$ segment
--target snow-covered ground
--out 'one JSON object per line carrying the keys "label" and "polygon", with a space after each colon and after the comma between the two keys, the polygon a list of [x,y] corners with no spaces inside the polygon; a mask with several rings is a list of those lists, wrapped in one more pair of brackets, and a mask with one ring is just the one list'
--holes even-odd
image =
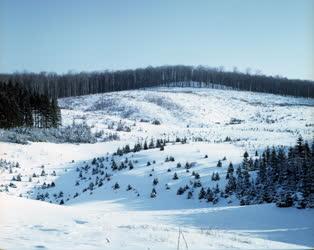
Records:
{"label": "snow-covered ground", "polygon": [[[229,249],[233,248],[248,249],[305,249],[304,245],[311,246],[312,242],[311,237],[313,232],[311,219],[313,215],[312,211],[301,211],[291,208],[282,210],[270,205],[265,205],[241,207],[224,207],[197,209],[154,210],[131,210],[112,201],[100,201],[85,203],[73,206],[62,206],[0,194],[1,204],[1,225],[0,229],[1,247],[5,249],[143,249],[177,249],[179,230],[181,230],[188,245],[188,249]],[[180,249],[186,249],[184,239],[180,237]]]}
{"label": "snow-covered ground", "polygon": [[[155,89],[127,91],[60,99],[59,104],[63,107],[62,116],[64,124],[85,120],[95,131],[114,132],[120,136],[120,141],[102,142],[91,144],[59,144],[38,142],[25,145],[0,142],[0,158],[13,162],[20,162],[18,167],[0,169],[0,204],[0,249],[70,249],[177,249],[179,237],[179,249],[202,249],[301,249],[314,247],[314,209],[278,208],[273,204],[239,206],[239,202],[231,197],[227,200],[222,199],[214,205],[198,199],[199,187],[194,187],[192,199],[187,199],[187,191],[182,195],[176,195],[178,188],[196,180],[191,171],[199,173],[203,185],[213,188],[217,185],[224,187],[227,166],[231,161],[235,166],[241,162],[244,150],[253,156],[255,151],[271,145],[293,145],[299,133],[306,139],[313,139],[314,100],[227,90],[176,88],[153,88]],[[138,141],[162,138],[173,140],[177,137],[187,137],[188,144],[168,143],[164,151],[151,149],[120,156],[111,156],[117,149],[128,144],[132,146]],[[82,191],[101,174],[93,174],[92,170],[96,165],[92,163],[94,157],[110,178],[103,178],[103,185]],[[112,157],[117,163],[133,161],[134,168],[114,172],[110,169]],[[212,172],[219,172],[220,181],[211,181]],[[45,202],[33,200],[39,194],[46,195]],[[43,184],[53,183],[56,187],[42,189]],[[188,173],[184,167],[187,161],[193,165]],[[153,186],[157,193],[155,198],[150,197]],[[3,188],[8,183],[14,183],[15,187]],[[221,167],[217,167],[217,161],[224,159]],[[20,173],[21,181],[12,181]],[[175,161],[164,162],[171,155]],[[119,183],[119,189],[113,189],[114,183]],[[161,121],[160,125],[151,124],[155,120]],[[177,180],[172,179],[175,172],[179,175]],[[154,178],[158,178],[158,184],[153,185]],[[81,171],[84,178],[77,179]],[[58,205],[62,199],[66,205]],[[182,168],[176,167],[180,161]],[[133,188],[127,191],[128,184]],[[82,170],[88,164],[88,169]],[[225,141],[228,136],[231,140]]]}
{"label": "snow-covered ground", "polygon": [[[65,108],[62,112],[64,119],[64,123],[68,124],[75,120],[84,119],[97,130],[111,131],[108,127],[114,129],[120,121],[131,129],[131,133],[120,133],[121,138],[125,140],[150,137],[151,136],[172,138],[176,136],[192,138],[201,138],[212,142],[224,140],[228,136],[237,144],[251,149],[274,145],[293,145],[299,133],[306,139],[312,139],[314,128],[314,99],[285,97],[277,95],[228,90],[213,89],[171,88],[155,88],[145,90],[125,91],[60,99],[59,104]],[[157,126],[149,123],[156,119],[162,124]],[[140,122],[142,119],[149,122]]]}

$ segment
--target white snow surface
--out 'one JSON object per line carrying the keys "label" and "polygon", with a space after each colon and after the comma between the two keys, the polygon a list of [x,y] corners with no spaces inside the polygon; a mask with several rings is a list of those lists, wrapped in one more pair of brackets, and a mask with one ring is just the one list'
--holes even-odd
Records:
{"label": "white snow surface", "polygon": [[[179,229],[181,229],[188,245],[189,249],[229,249],[233,248],[248,249],[305,249],[303,245],[311,243],[309,228],[313,226],[309,220],[313,215],[312,211],[300,211],[290,208],[282,211],[271,205],[265,205],[241,207],[224,207],[196,209],[152,210],[132,210],[117,204],[113,201],[101,201],[84,203],[74,206],[62,206],[0,194],[2,211],[1,213],[0,226],[1,247],[5,249],[140,249],[176,249]],[[185,249],[185,242],[181,238],[181,249]],[[294,238],[301,242],[295,242]]]}
{"label": "white snow surface", "polygon": [[[59,144],[39,142],[23,145],[0,142],[0,158],[13,162],[19,162],[20,166],[10,173],[5,169],[0,169],[0,185],[10,183],[13,176],[21,174],[22,182],[14,182],[16,187],[0,193],[0,249],[178,249],[208,249],[302,249],[314,247],[314,209],[278,208],[273,204],[240,206],[237,200],[231,197],[227,202],[223,199],[214,205],[199,201],[197,188],[191,200],[176,194],[177,188],[190,182],[194,178],[182,168],[177,168],[176,164],[194,163],[192,170],[199,173],[203,184],[213,187],[218,183],[223,188],[225,181],[225,175],[228,164],[232,162],[235,166],[240,163],[245,149],[253,156],[256,150],[261,150],[268,145],[293,145],[299,133],[306,139],[313,139],[313,114],[314,100],[229,90],[180,88],[153,88],[148,89],[108,93],[59,99],[64,124],[84,120],[96,131],[103,130],[107,133],[116,132],[120,137],[120,141],[102,142],[91,144]],[[87,186],[90,180],[82,181],[79,186],[74,185],[78,175],[75,168],[90,164],[93,157],[112,157],[112,153],[127,143],[131,146],[139,140],[154,138],[169,138],[173,140],[176,136],[188,138],[189,144],[169,143],[163,151],[151,149],[114,158],[117,163],[124,161],[126,156],[134,162],[134,169],[130,170],[126,169],[113,174],[110,181],[92,191],[82,192],[82,188]],[[44,202],[32,199],[42,184],[55,181],[56,188],[47,190],[50,198]],[[65,205],[58,205],[59,200],[52,199],[52,194],[63,190]],[[159,183],[155,187],[158,196],[150,198],[153,178],[158,178]],[[42,164],[47,175],[33,178],[32,182],[27,181],[33,173],[40,175]],[[131,132],[115,131],[119,123],[131,128]],[[212,172],[219,172],[221,180],[217,182],[210,181]],[[225,158],[223,167],[217,168],[217,160]],[[165,162],[166,156],[174,156],[175,162]],[[115,190],[111,189],[115,182],[119,183],[121,189]],[[155,119],[160,121],[161,125],[150,124]],[[175,171],[178,175],[178,180],[171,179]],[[223,142],[227,136],[231,138],[231,142]],[[133,187],[131,191],[125,191],[129,184]],[[206,141],[195,142],[200,137]],[[104,165],[110,167],[110,160]],[[230,124],[232,120],[240,124]],[[78,197],[72,198],[77,191]],[[166,183],[171,189],[165,189]],[[56,176],[50,175],[55,170]],[[147,166],[148,161],[153,164]]]}
{"label": "white snow surface", "polygon": [[[201,137],[211,142],[223,140],[228,136],[238,144],[247,148],[257,148],[275,145],[291,145],[295,143],[295,138],[300,134],[306,139],[312,139],[314,128],[314,99],[288,97],[270,94],[255,93],[244,91],[198,88],[200,89],[186,88],[166,88],[161,87],[141,90],[116,92],[60,99],[59,103],[63,109],[64,124],[70,123],[74,120],[84,120],[97,130],[103,129],[108,132],[108,124],[114,124],[121,121],[132,129],[132,133],[120,133],[121,138],[127,140],[154,136],[159,137],[163,136],[171,138],[177,136],[192,138]],[[162,123],[159,127],[149,123],[141,122],[141,118],[148,121],[156,119]],[[232,119],[238,119],[240,124],[231,124]]]}

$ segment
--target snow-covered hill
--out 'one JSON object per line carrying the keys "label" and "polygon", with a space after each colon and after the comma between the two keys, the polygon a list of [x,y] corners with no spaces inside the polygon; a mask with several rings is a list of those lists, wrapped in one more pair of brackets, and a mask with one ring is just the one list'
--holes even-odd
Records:
{"label": "snow-covered hill", "polygon": [[[269,94],[264,94],[241,91],[215,89],[169,88],[153,88],[153,89],[117,92],[61,99],[59,103],[63,108],[62,112],[65,124],[72,123],[73,119],[78,120],[84,119],[97,130],[111,131],[117,127],[120,122],[131,129],[131,133],[120,133],[121,139],[128,140],[153,136],[160,137],[176,137],[201,138],[212,142],[224,140],[228,136],[239,145],[251,148],[257,148],[272,145],[290,145],[295,143],[295,138],[300,134],[307,139],[311,139],[314,129],[314,99],[286,97]],[[161,125],[157,126],[150,123],[155,120],[161,121]]]}
{"label": "snow-covered hill", "polygon": [[[203,186],[215,189],[217,183],[222,189],[226,182],[226,172],[230,161],[236,166],[241,162],[245,150],[254,158],[256,149],[259,153],[264,147],[274,145],[293,145],[299,133],[306,139],[312,139],[314,126],[313,122],[314,100],[228,90],[179,88],[156,88],[150,89],[118,92],[60,99],[64,124],[86,121],[94,132],[115,133],[121,138],[117,141],[109,141],[92,144],[59,144],[40,142],[23,145],[0,142],[0,158],[9,162],[2,162],[0,173],[0,234],[0,249],[32,249],[36,248],[59,249],[77,248],[81,249],[177,249],[178,244],[180,249],[201,249],[302,249],[314,246],[314,213],[313,209],[278,208],[273,204],[239,206],[239,200],[232,196],[209,203],[198,199],[200,188],[195,182],[200,180]],[[112,154],[129,143],[131,147],[138,142],[149,142],[152,138],[169,140],[163,151],[157,148],[128,153],[121,156]],[[177,189],[187,185],[192,188],[182,194],[177,196]],[[211,178],[213,173],[219,173],[220,179],[215,181]],[[175,142],[177,138],[187,138],[187,143]],[[113,159],[121,171],[112,170]],[[46,202],[29,200],[38,198]],[[222,166],[216,167],[220,159]],[[175,172],[179,178],[174,178]]]}

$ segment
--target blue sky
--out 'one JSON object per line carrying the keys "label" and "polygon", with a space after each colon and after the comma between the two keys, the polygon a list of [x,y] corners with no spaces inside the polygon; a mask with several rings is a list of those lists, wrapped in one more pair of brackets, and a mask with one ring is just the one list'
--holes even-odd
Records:
{"label": "blue sky", "polygon": [[291,78],[314,79],[314,37],[314,1],[310,0],[193,0],[111,0],[0,0],[0,72],[29,71],[37,72],[44,71],[63,73],[69,70],[84,71],[111,69],[121,69],[170,64],[221,66],[231,70],[236,65],[241,72],[248,67],[260,70],[265,74],[285,76]]}

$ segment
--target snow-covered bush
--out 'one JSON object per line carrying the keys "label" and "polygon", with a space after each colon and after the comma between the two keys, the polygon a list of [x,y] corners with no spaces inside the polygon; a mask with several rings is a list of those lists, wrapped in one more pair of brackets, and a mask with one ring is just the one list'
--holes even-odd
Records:
{"label": "snow-covered bush", "polygon": [[55,132],[60,132],[55,134],[55,137],[59,139],[64,138],[64,142],[77,143],[92,143],[96,142],[96,137],[92,134],[91,129],[86,123],[84,123],[78,124],[74,123],[70,126],[67,126],[62,128],[58,131]]}
{"label": "snow-covered bush", "polygon": [[119,121],[119,123],[117,125],[116,131],[129,132],[131,132],[131,128],[127,125],[121,121]]}
{"label": "snow-covered bush", "polygon": [[44,142],[67,143],[95,143],[100,135],[102,141],[118,140],[119,136],[115,133],[111,133],[107,135],[105,135],[101,132],[92,133],[91,127],[84,123],[73,123],[67,126],[56,128],[28,128],[24,127],[14,128],[8,130],[0,129],[0,141],[16,143],[22,144],[26,144],[30,141],[37,142]]}
{"label": "snow-covered bush", "polygon": [[161,123],[159,120],[155,119],[152,121],[153,126],[154,125],[160,125]]}

